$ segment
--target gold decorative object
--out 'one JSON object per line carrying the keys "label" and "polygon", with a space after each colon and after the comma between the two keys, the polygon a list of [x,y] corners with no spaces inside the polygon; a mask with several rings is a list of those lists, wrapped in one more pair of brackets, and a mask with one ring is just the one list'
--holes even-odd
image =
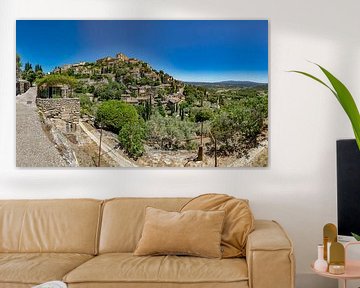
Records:
{"label": "gold decorative object", "polygon": [[324,253],[324,259],[327,260],[328,263],[330,263],[328,257],[328,244],[329,242],[331,246],[331,243],[337,242],[337,226],[331,223],[327,223],[323,228],[323,235]]}
{"label": "gold decorative object", "polygon": [[330,256],[329,273],[336,274],[343,274],[345,271],[345,250],[344,246],[341,243],[335,242],[331,244],[330,251]]}

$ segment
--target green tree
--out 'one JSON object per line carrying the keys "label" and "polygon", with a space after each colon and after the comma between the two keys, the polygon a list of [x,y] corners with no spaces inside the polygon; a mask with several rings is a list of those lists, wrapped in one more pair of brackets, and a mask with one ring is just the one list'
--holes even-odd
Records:
{"label": "green tree", "polygon": [[198,152],[198,160],[203,161],[203,142],[204,126],[204,122],[210,120],[212,117],[212,110],[208,108],[200,107],[202,108],[198,108],[195,114],[195,122],[199,123],[201,124],[200,129],[200,135],[201,139],[200,140],[200,144]]}
{"label": "green tree", "polygon": [[179,110],[181,119],[183,122],[185,119],[185,115],[187,112],[188,114],[190,110],[190,106],[188,102],[186,101],[184,101],[180,103],[179,106],[180,112]]}
{"label": "green tree", "polygon": [[213,113],[211,109],[210,108],[206,108],[203,107],[196,109],[195,116],[195,122],[199,123],[204,122],[209,120],[213,117]]}
{"label": "green tree", "polygon": [[35,68],[36,79],[42,78],[44,75],[43,70],[41,65],[37,64],[36,63]]}
{"label": "green tree", "polygon": [[150,96],[149,101],[148,99],[145,103],[145,113],[146,117],[145,119],[146,121],[150,119],[150,117],[152,114],[152,99]]}
{"label": "green tree", "polygon": [[164,71],[162,70],[159,71],[160,77],[160,82],[163,83],[164,83],[165,79],[164,78],[165,74],[164,76]]}
{"label": "green tree", "polygon": [[102,127],[115,133],[119,133],[122,127],[127,123],[135,123],[139,120],[139,116],[135,107],[131,105],[121,101],[115,100],[108,100],[110,101],[105,101],[100,104],[97,111],[96,116],[95,123],[102,126]]}
{"label": "green tree", "polygon": [[16,57],[16,77],[19,78],[21,77],[21,68],[22,66],[21,57],[17,52]]}
{"label": "green tree", "polygon": [[119,133],[118,137],[120,144],[126,151],[130,156],[136,159],[142,155],[145,151],[143,142],[146,137],[146,131],[144,122],[142,119],[138,119],[138,121],[131,123],[125,123],[121,129]]}
{"label": "green tree", "polygon": [[40,72],[38,71],[43,72],[42,66],[38,64],[36,64],[35,67],[35,72]]}
{"label": "green tree", "polygon": [[32,85],[37,78],[37,76],[35,72],[31,69],[26,71],[25,70],[23,77],[26,80],[30,82],[30,85]]}
{"label": "green tree", "polygon": [[32,70],[32,64],[31,66],[30,62],[26,62],[25,64],[24,71],[26,72],[30,70]]}

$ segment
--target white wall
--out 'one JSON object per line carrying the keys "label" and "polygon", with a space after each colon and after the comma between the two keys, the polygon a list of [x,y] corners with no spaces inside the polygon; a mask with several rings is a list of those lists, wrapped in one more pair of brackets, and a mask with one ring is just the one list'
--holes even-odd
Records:
{"label": "white wall", "polygon": [[[284,71],[295,68],[310,71],[317,70],[305,60],[311,60],[322,64],[344,81],[359,101],[360,89],[360,39],[359,35],[360,19],[360,2],[356,0],[339,1],[315,0],[294,1],[282,0],[221,0],[167,0],[75,0],[0,0],[1,66],[0,89],[0,198],[49,198],[82,197],[107,198],[117,196],[191,196],[207,192],[219,192],[249,198],[257,218],[277,219],[287,229],[295,245],[297,261],[298,287],[321,287],[321,279],[311,274],[309,265],[316,255],[316,244],[321,241],[321,230],[324,223],[336,221],[336,186],[335,139],[352,137],[350,125],[338,104],[328,91],[307,79]],[[133,169],[19,169],[15,168],[15,25],[15,19],[39,19],[234,19],[269,19],[270,29],[270,77],[271,81],[270,108],[270,167],[266,169]]]}

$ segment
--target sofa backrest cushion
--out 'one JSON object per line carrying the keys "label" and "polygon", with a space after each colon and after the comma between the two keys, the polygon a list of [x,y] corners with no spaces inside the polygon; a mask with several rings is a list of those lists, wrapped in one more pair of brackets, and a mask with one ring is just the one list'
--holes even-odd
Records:
{"label": "sofa backrest cushion", "polygon": [[98,233],[101,214],[102,201],[87,199],[67,199],[65,200],[0,200],[0,253],[11,252],[21,252],[32,253],[47,252],[97,254]]}
{"label": "sofa backrest cushion", "polygon": [[189,201],[189,198],[117,198],[105,201],[103,209],[102,223],[101,227],[99,247],[99,253],[115,253],[119,252],[124,253],[130,253],[134,251],[139,240],[140,239],[144,223],[145,211],[148,206],[169,211],[179,211],[183,205]]}
{"label": "sofa backrest cushion", "polygon": [[222,258],[242,257],[246,257],[246,244],[248,235],[254,230],[254,217],[249,206],[249,201],[245,200],[237,199],[232,196],[224,194],[203,194],[189,201],[181,210],[182,211],[196,210],[215,211],[225,211],[226,213],[222,235],[221,244],[223,253]]}

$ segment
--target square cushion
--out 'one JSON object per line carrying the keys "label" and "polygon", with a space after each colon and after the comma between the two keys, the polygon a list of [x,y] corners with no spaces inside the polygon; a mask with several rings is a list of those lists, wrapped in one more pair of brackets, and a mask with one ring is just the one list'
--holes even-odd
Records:
{"label": "square cushion", "polygon": [[170,212],[150,207],[147,207],[144,226],[141,238],[134,253],[135,256],[158,255],[189,255],[210,258],[221,258],[220,242],[225,213],[224,211],[209,211],[191,210],[183,212]]}
{"label": "square cushion", "polygon": [[[246,261],[240,258],[228,259],[212,259],[184,256],[135,256],[130,253],[111,253],[98,256],[78,267],[65,276],[63,280],[71,285],[74,284],[87,284],[81,287],[99,287],[95,284],[104,282],[109,283],[122,283],[120,287],[167,287],[171,285],[188,283],[194,285],[194,287],[201,287],[195,284],[206,283],[205,287],[216,287],[209,283],[218,284],[237,283],[238,286],[228,286],[231,287],[247,287],[248,274]],[[227,287],[221,285],[218,287]]]}
{"label": "square cushion", "polygon": [[6,284],[15,284],[40,284],[48,281],[57,280],[62,280],[63,276],[81,264],[92,258],[91,255],[82,254],[60,253],[0,253],[0,287]]}

